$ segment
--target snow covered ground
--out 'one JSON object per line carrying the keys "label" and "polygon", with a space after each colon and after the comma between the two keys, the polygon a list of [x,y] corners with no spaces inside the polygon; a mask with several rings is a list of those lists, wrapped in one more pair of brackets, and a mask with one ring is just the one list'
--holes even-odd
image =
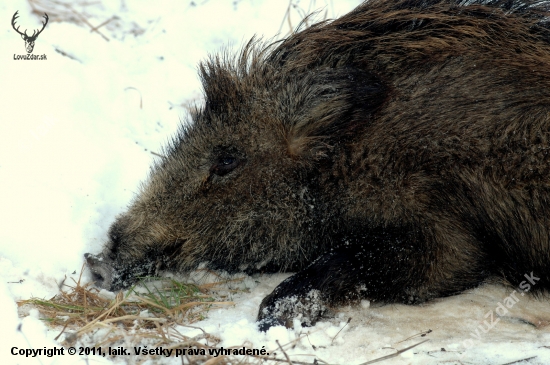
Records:
{"label": "snow covered ground", "polygon": [[[0,276],[0,364],[88,364],[111,363],[105,358],[69,356],[27,358],[11,354],[12,348],[31,349],[59,346],[53,339],[59,332],[48,329],[34,312],[26,318],[18,318],[15,300],[56,295],[63,277],[77,277],[82,265],[84,252],[99,252],[107,230],[116,215],[124,210],[155,157],[151,152],[158,151],[186,116],[186,104],[200,97],[200,87],[196,71],[198,61],[229,44],[236,48],[255,34],[273,37],[277,32],[286,33],[290,27],[283,20],[289,3],[279,0],[162,1],[130,0],[73,3],[74,13],[69,7],[36,0],[34,6],[48,11],[49,23],[36,42],[34,55],[47,55],[47,60],[14,60],[14,55],[26,54],[23,41],[9,25],[13,15],[18,9],[20,30],[39,28],[41,19],[32,12],[30,2],[23,0],[8,0],[0,3]],[[294,360],[313,362],[313,356],[333,364],[358,364],[390,354],[426,339],[431,340],[388,360],[383,364],[504,364],[527,358],[522,364],[550,364],[550,305],[496,285],[487,285],[455,297],[439,299],[422,306],[391,305],[375,307],[341,308],[332,318],[311,328],[273,328],[266,334],[257,332],[254,322],[261,299],[288,275],[280,274],[245,280],[251,292],[235,295],[235,307],[211,310],[208,318],[196,325],[223,340],[218,346],[277,349],[276,339],[282,344],[301,338],[288,352]],[[330,18],[341,15],[355,7],[359,1],[326,1],[296,3],[305,11],[325,7]],[[110,19],[109,23],[93,33],[87,25],[66,21],[79,18],[83,14],[95,27]],[[118,357],[114,363],[136,363],[146,358]],[[301,17],[294,8],[292,18],[294,27]],[[166,364],[181,364],[180,359],[163,359]],[[181,327],[181,333],[191,335],[197,330]],[[339,332],[351,316],[351,322]],[[426,336],[409,338],[427,332]]]}

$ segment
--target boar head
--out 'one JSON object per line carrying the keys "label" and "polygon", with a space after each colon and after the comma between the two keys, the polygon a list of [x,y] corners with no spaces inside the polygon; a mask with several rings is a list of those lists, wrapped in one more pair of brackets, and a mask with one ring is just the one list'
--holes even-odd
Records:
{"label": "boar head", "polygon": [[326,203],[337,188],[331,178],[335,155],[341,144],[354,134],[379,103],[382,88],[374,76],[354,66],[305,68],[284,62],[285,52],[276,52],[267,57],[269,48],[250,42],[237,57],[224,56],[212,57],[199,67],[205,94],[205,104],[192,113],[192,121],[182,127],[164,151],[164,158],[152,167],[149,177],[126,212],[117,218],[110,229],[107,244],[100,255],[86,254],[87,263],[98,286],[111,290],[123,289],[135,282],[138,277],[155,274],[162,269],[184,272],[201,266],[230,272],[243,271],[248,272],[297,270],[305,266],[330,245],[337,226],[338,206]]}

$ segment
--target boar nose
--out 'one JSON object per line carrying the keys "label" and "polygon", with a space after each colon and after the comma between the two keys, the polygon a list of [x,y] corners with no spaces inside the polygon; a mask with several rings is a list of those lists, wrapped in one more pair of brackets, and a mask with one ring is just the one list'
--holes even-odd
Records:
{"label": "boar nose", "polygon": [[84,257],[90,270],[92,274],[92,278],[95,283],[95,285],[101,288],[109,290],[111,289],[112,283],[113,269],[110,263],[110,260],[105,259],[102,255],[94,255],[89,253],[85,253]]}

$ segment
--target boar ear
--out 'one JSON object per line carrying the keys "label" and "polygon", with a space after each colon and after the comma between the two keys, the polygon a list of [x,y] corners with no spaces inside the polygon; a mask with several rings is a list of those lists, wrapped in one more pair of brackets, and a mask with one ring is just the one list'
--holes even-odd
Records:
{"label": "boar ear", "polygon": [[228,61],[221,58],[222,56],[211,57],[207,62],[199,64],[199,74],[204,91],[205,101],[205,109],[215,114],[225,113],[230,111],[241,102],[243,98],[234,72],[225,65]]}
{"label": "boar ear", "polygon": [[295,157],[317,160],[326,157],[335,144],[352,137],[361,131],[370,121],[383,102],[386,96],[386,89],[375,75],[359,68],[350,66],[336,68],[328,68],[320,71],[316,69],[297,83],[298,90],[293,102],[294,110],[291,114],[293,119],[287,129],[287,138],[289,154]]}

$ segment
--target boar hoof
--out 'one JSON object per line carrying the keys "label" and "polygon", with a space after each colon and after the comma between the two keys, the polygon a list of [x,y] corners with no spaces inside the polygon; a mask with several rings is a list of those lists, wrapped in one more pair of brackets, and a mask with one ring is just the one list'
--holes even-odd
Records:
{"label": "boar hoof", "polygon": [[[288,328],[292,328],[295,320],[299,320],[302,326],[312,326],[322,317],[327,313],[327,307],[320,290],[313,289],[303,293],[294,293],[290,295],[285,295],[281,285],[262,301],[258,316],[258,326],[260,331],[265,332],[271,327],[283,325]],[[285,283],[283,281],[283,288]]]}

